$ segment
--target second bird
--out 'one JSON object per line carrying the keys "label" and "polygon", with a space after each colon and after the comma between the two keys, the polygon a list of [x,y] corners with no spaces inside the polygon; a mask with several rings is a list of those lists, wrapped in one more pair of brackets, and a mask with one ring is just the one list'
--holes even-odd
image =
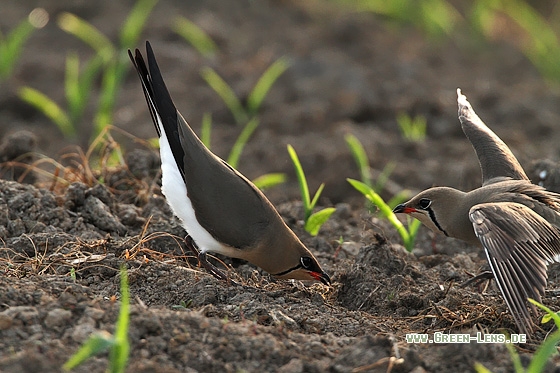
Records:
{"label": "second bird", "polygon": [[177,110],[170,96],[162,77],[150,44],[146,42],[147,56],[147,66],[138,48],[133,56],[129,50],[129,55],[139,75],[150,112],[159,137],[162,174],[162,191],[175,215],[181,220],[188,235],[187,244],[198,256],[199,262],[219,279],[229,280],[227,276],[207,261],[206,252],[212,252],[246,260],[278,278],[322,281],[325,285],[330,283],[330,278],[322,269],[313,255],[287,226],[271,203],[254,184],[206,148]]}
{"label": "second bird", "polygon": [[[545,292],[547,277],[547,265],[560,256],[560,196],[530,182],[523,169],[506,144],[484,124],[474,111],[464,95],[458,90],[458,113],[463,131],[472,144],[479,160],[482,173],[482,187],[469,192],[463,192],[449,187],[434,187],[420,193],[407,202],[396,207],[393,212],[410,214],[435,232],[463,240],[484,248],[493,276],[520,331],[527,334],[533,331],[533,324],[529,310],[527,298],[532,298],[540,302]],[[536,313],[535,307],[530,304],[532,312]]]}

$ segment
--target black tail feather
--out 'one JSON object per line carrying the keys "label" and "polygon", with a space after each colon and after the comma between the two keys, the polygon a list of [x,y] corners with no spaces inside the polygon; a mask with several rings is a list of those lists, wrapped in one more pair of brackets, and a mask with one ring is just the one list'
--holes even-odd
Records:
{"label": "black tail feather", "polygon": [[162,132],[158,124],[160,120],[172,152],[180,172],[183,174],[184,170],[184,152],[178,130],[179,123],[178,113],[165,84],[159,68],[153,51],[149,42],[146,42],[147,62],[147,66],[140,51],[136,48],[134,57],[129,49],[128,53],[130,58],[138,73],[144,93],[158,136],[162,137]]}

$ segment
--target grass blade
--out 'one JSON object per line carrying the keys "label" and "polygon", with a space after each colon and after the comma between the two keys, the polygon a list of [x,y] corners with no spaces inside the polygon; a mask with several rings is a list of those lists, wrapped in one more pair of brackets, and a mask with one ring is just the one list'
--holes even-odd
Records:
{"label": "grass blade", "polygon": [[73,14],[64,11],[58,18],[58,24],[60,28],[68,33],[73,35],[87,44],[95,50],[98,55],[102,56],[104,61],[108,62],[116,53],[115,49],[111,41],[96,28],[88,22],[80,18]]}
{"label": "grass blade", "polygon": [[251,91],[247,101],[247,110],[250,115],[256,114],[268,92],[274,83],[286,70],[290,65],[286,57],[281,57],[272,64],[262,75]]}
{"label": "grass blade", "polygon": [[544,372],[547,363],[549,359],[553,354],[557,353],[557,345],[560,341],[560,330],[557,330],[551,335],[541,344],[536,352],[533,357],[526,371],[528,373],[539,373]]}
{"label": "grass blade", "polygon": [[253,180],[252,181],[260,190],[264,190],[269,189],[277,185],[284,183],[286,180],[286,174],[282,173],[269,173],[260,176]]}
{"label": "grass blade", "polygon": [[98,56],[89,61],[83,69],[83,73],[80,73],[80,65],[78,56],[74,53],[70,53],[67,57],[66,62],[65,92],[68,108],[68,113],[71,121],[76,127],[80,119],[90,96],[93,82],[102,66],[102,58]]}
{"label": "grass blade", "polygon": [[28,19],[25,19],[9,33],[5,39],[0,41],[0,78],[7,78],[12,72],[16,61],[19,57],[24,44],[31,35],[35,28],[33,26]]}
{"label": "grass blade", "polygon": [[345,140],[359,169],[360,177],[363,183],[364,183],[370,187],[372,187],[372,182],[370,172],[370,168],[369,161],[367,155],[363,146],[357,137],[352,134],[348,134],[345,136]]}
{"label": "grass blade", "polygon": [[475,362],[474,364],[474,368],[476,372],[477,373],[492,373],[492,371],[485,367],[485,366],[478,362]]}
{"label": "grass blade", "polygon": [[115,343],[113,337],[107,332],[101,332],[89,338],[74,355],[71,356],[67,362],[63,365],[63,369],[68,371],[75,368],[81,364],[85,361],[94,356],[105,351]]}
{"label": "grass blade", "polygon": [[81,98],[80,100],[79,75],[79,59],[76,53],[69,53],[66,58],[65,79],[65,94],[67,102],[69,115],[71,119],[71,121],[75,123],[80,104]]}
{"label": "grass blade", "polygon": [[309,219],[310,211],[310,204],[311,204],[308,186],[307,181],[297,154],[295,150],[291,145],[286,145],[291,159],[294,166],[302,197],[302,201],[304,206],[305,214],[305,220]]}
{"label": "grass blade", "polygon": [[317,190],[312,200],[311,201],[310,206],[309,206],[311,210],[314,208],[317,203],[320,196],[324,188],[325,184],[323,183],[322,183]]}
{"label": "grass blade", "polygon": [[231,150],[227,160],[227,163],[234,168],[237,168],[241,154],[246,144],[253,133],[259,125],[259,121],[257,118],[253,118],[246,124],[241,133],[236,140]]}
{"label": "grass blade", "polygon": [[125,66],[113,60],[105,69],[103,76],[102,85],[97,112],[94,119],[95,126],[94,137],[101,133],[106,126],[111,124],[116,95],[123,75],[126,70]]}
{"label": "grass blade", "polygon": [[416,235],[420,222],[416,223],[411,223],[410,231],[401,223],[393,212],[390,206],[386,204],[382,198],[371,188],[366,185],[366,184],[354,179],[347,179],[348,182],[357,190],[361,193],[370,201],[377,206],[382,215],[390,222],[400,235],[405,247],[408,252],[412,251]]}
{"label": "grass blade", "polygon": [[184,17],[180,16],[175,19],[173,26],[173,30],[182,37],[198,51],[202,55],[205,57],[211,57],[216,54],[218,48],[212,39],[200,28],[196,24]]}
{"label": "grass blade", "polygon": [[26,86],[19,89],[18,95],[21,99],[34,107],[41,112],[55,123],[65,137],[74,137],[76,133],[76,130],[67,114],[60,108],[60,106],[53,101],[47,96],[35,89]]}
{"label": "grass blade", "polygon": [[310,215],[309,219],[306,222],[304,227],[307,232],[312,236],[316,236],[322,226],[330,217],[337,209],[330,207],[319,211]]}
{"label": "grass blade", "polygon": [[247,121],[247,116],[241,103],[230,86],[210,67],[203,67],[201,70],[201,76],[222,99],[234,117],[237,124],[243,123]]}
{"label": "grass blade", "polygon": [[117,373],[124,372],[128,362],[130,346],[128,340],[129,318],[129,313],[130,305],[128,280],[126,268],[123,266],[120,271],[121,303],[114,337],[115,343],[111,346],[110,355],[111,367],[110,371],[113,373]]}
{"label": "grass blade", "polygon": [[134,47],[138,42],[139,37],[143,29],[147,19],[151,13],[154,6],[157,4],[158,0],[138,0],[130,12],[121,29],[120,36],[120,45],[122,49],[128,49]]}

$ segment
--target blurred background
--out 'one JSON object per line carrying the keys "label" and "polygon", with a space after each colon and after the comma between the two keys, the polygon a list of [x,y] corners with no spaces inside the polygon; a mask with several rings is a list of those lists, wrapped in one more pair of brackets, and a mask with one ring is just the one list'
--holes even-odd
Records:
{"label": "blurred background", "polygon": [[[560,7],[557,1],[336,0],[202,1],[37,1],[3,0],[0,15],[0,158],[3,178],[17,177],[10,170],[15,161],[29,162],[45,156],[63,165],[77,144],[93,164],[99,160],[99,144],[105,144],[106,162],[94,167],[126,165],[125,153],[138,148],[155,153],[155,133],[136,74],[126,52],[137,47],[144,53],[146,40],[150,40],[169,90],[180,112],[214,152],[231,163],[252,180],[265,175],[263,187],[275,203],[299,197],[293,165],[286,147],[294,146],[313,192],[324,182],[322,205],[363,200],[345,180],[349,177],[368,181],[388,200],[405,189],[415,191],[437,184],[469,189],[480,184],[479,168],[470,145],[462,133],[456,115],[456,88],[461,87],[482,119],[510,146],[525,167],[538,158],[558,159],[560,104]],[[360,148],[369,164],[360,162]],[[42,166],[52,169],[54,162],[45,162]]]}

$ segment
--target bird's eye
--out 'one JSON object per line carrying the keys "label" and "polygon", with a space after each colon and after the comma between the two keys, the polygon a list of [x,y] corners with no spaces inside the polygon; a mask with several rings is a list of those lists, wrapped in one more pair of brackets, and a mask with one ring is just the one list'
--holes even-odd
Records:
{"label": "bird's eye", "polygon": [[303,267],[303,268],[308,269],[312,266],[313,262],[313,260],[309,257],[301,257],[301,259],[300,260]]}
{"label": "bird's eye", "polygon": [[429,199],[423,198],[422,200],[421,198],[418,204],[419,208],[424,210],[428,208],[431,204],[433,202]]}

